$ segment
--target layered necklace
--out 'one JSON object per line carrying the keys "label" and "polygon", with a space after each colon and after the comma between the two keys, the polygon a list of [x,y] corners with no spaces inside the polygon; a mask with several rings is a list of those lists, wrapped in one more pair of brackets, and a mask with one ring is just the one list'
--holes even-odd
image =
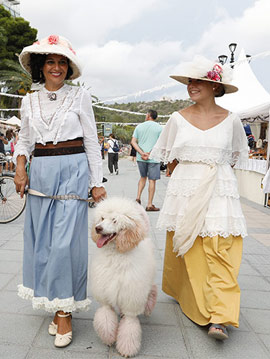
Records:
{"label": "layered necklace", "polygon": [[[40,116],[42,121],[49,127],[53,121],[53,120],[60,109],[64,103],[67,97],[67,96],[71,89],[69,89],[66,93],[63,99],[54,112],[49,116],[44,116],[42,112],[42,109],[40,97],[40,93],[38,90],[38,99],[40,111]],[[47,96],[50,101],[56,101],[57,99],[57,94],[53,92],[47,92],[44,86],[44,91],[47,95]],[[64,86],[61,88],[62,89]]]}

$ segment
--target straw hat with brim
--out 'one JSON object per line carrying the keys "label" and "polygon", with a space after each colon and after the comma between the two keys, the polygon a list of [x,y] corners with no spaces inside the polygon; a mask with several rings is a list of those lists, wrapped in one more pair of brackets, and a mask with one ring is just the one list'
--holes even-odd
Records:
{"label": "straw hat with brim", "polygon": [[73,72],[69,79],[73,80],[81,76],[81,67],[76,55],[76,54],[68,40],[61,36],[55,35],[51,35],[47,37],[28,46],[23,49],[19,57],[20,64],[25,70],[31,74],[30,61],[30,54],[55,54],[64,56],[70,60],[70,67],[72,68]]}
{"label": "straw hat with brim", "polygon": [[237,87],[231,84],[232,76],[232,69],[227,65],[223,65],[219,63],[211,61],[201,56],[195,56],[192,62],[183,63],[179,69],[179,75],[171,75],[170,77],[184,84],[188,85],[190,79],[194,79],[206,81],[216,83],[222,84],[224,88],[226,94],[233,93],[239,90]]}

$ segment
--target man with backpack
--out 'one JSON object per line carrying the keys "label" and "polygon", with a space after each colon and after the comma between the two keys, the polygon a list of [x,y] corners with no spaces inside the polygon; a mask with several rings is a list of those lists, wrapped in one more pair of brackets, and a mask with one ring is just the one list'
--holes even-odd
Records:
{"label": "man with backpack", "polygon": [[120,149],[119,146],[118,142],[113,134],[111,134],[109,135],[108,146],[109,144],[108,153],[108,166],[110,173],[110,175],[113,175],[113,169],[115,172],[117,176],[119,172],[118,167],[118,153]]}

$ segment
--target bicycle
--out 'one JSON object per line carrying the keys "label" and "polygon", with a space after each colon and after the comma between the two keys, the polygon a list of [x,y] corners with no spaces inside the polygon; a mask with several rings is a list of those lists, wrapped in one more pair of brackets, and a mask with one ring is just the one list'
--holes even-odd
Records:
{"label": "bicycle", "polygon": [[14,183],[14,174],[9,172],[3,172],[4,165],[7,161],[6,156],[0,154],[0,166],[1,170],[0,177],[0,223],[8,223],[14,220],[19,217],[24,210],[26,203],[26,196],[25,193],[22,199],[17,193]]}

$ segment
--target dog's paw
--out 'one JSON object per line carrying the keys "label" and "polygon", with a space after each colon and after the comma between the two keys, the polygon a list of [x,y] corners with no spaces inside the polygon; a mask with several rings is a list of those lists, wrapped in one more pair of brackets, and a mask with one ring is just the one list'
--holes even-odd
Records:
{"label": "dog's paw", "polygon": [[94,319],[93,325],[96,332],[101,339],[105,344],[110,346],[116,342],[118,326],[118,318],[116,313],[108,306],[103,306],[98,309],[95,314]]}
{"label": "dog's paw", "polygon": [[120,354],[124,357],[130,357],[135,356],[139,352],[141,345],[141,335],[142,335],[140,323],[138,317],[132,317],[124,316],[121,320],[119,324],[117,336],[116,348]]}

